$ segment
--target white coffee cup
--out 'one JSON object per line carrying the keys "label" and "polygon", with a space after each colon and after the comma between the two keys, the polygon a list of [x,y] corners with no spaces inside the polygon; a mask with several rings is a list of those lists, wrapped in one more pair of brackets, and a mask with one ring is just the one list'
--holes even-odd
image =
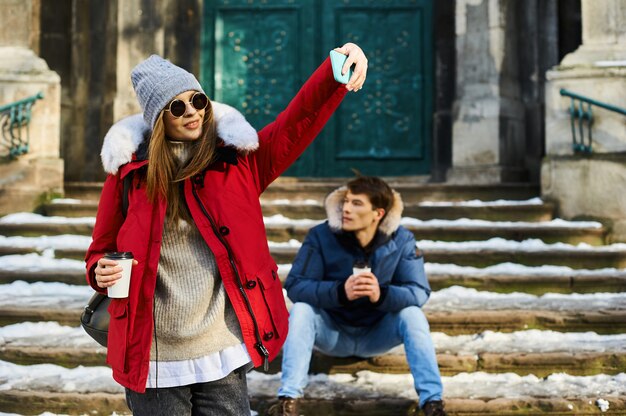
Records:
{"label": "white coffee cup", "polygon": [[108,297],[113,298],[125,298],[129,296],[129,290],[132,267],[134,258],[132,252],[114,252],[110,253],[106,253],[104,258],[116,261],[119,266],[123,268],[121,278],[117,280],[113,286],[108,287]]}
{"label": "white coffee cup", "polygon": [[355,266],[354,268],[353,266],[353,275],[357,275],[366,272],[370,272],[371,270],[371,268],[366,266],[359,267]]}

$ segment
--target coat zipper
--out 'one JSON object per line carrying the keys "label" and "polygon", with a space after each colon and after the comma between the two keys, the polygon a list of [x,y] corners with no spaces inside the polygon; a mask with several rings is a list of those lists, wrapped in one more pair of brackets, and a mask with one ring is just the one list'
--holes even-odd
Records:
{"label": "coat zipper", "polygon": [[199,196],[196,189],[196,185],[192,182],[192,192],[204,215],[208,220],[215,235],[222,244],[226,248],[231,266],[235,274],[238,287],[246,304],[247,309],[252,319],[255,332],[255,337],[257,342],[254,346],[258,349],[263,358],[263,367],[265,371],[269,371],[269,352],[262,342],[258,325],[250,302],[246,293],[233,257],[232,251],[228,243],[224,240],[212,218],[206,209]]}

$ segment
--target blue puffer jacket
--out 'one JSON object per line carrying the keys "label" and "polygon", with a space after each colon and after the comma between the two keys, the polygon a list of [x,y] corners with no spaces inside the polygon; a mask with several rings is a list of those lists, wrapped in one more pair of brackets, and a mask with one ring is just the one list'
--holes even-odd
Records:
{"label": "blue puffer jacket", "polygon": [[[325,310],[340,324],[356,326],[370,326],[382,318],[386,313],[398,311],[409,306],[422,306],[428,300],[431,290],[424,269],[424,260],[422,255],[416,251],[416,243],[412,233],[399,225],[403,207],[399,194],[394,192],[395,197],[393,207],[380,224],[370,256],[360,246],[352,233],[346,233],[341,230],[341,216],[342,202],[346,192],[346,188],[340,188],[329,195],[326,201],[328,221],[311,229],[296,257],[287,278],[285,285],[289,298],[294,302],[303,302]],[[381,286],[381,299],[374,305],[366,297],[351,301],[346,301],[343,283],[352,273],[353,265],[366,259]]]}

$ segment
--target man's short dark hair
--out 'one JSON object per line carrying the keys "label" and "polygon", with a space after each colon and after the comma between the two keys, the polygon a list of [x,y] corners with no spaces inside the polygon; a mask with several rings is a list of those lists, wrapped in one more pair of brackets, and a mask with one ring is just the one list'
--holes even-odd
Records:
{"label": "man's short dark hair", "polygon": [[386,216],[393,204],[393,194],[391,189],[387,183],[378,177],[368,176],[359,176],[356,178],[351,180],[347,183],[347,187],[352,194],[366,194],[374,208],[383,208]]}

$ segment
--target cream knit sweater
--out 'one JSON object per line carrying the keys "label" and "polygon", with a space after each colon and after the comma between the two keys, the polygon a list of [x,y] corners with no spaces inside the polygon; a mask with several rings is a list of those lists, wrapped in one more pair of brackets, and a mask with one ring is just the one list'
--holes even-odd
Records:
{"label": "cream knit sweater", "polygon": [[[243,342],[240,327],[234,311],[226,295],[214,256],[195,225],[182,221],[175,225],[171,219],[166,219],[163,234],[161,252],[158,268],[154,310],[155,330],[150,355],[150,360],[167,361],[188,360],[211,354]],[[187,160],[190,144],[177,142],[170,143],[179,160]]]}

